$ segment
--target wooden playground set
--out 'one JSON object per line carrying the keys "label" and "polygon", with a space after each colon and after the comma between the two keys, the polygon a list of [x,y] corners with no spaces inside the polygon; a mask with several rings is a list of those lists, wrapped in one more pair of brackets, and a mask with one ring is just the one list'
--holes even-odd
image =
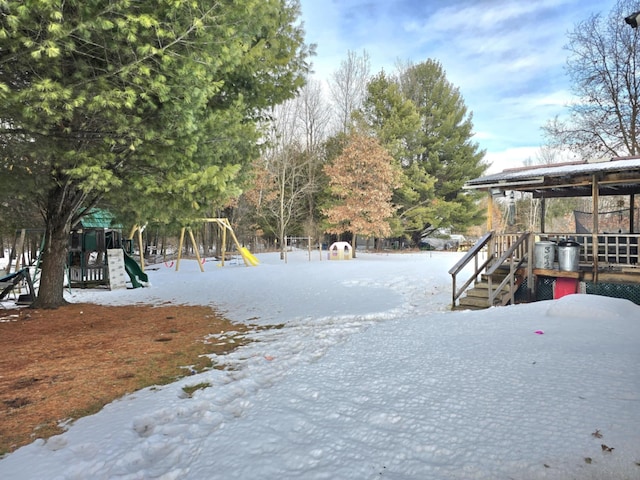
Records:
{"label": "wooden playground set", "polygon": [[[122,234],[122,226],[114,224],[112,216],[104,210],[96,210],[84,218],[71,232],[68,249],[65,284],[70,288],[79,288],[106,287],[110,289],[127,288],[127,282],[134,288],[148,286],[148,277],[145,271],[145,263],[143,235],[146,226],[135,225],[126,239]],[[39,282],[40,268],[44,246],[44,229],[22,229],[17,231],[10,251],[6,269],[0,273],[0,302],[12,296],[17,304],[30,305],[35,299]],[[220,266],[224,266],[227,256],[227,233],[246,266],[257,266],[259,261],[248,249],[240,244],[227,218],[202,218],[196,222],[217,225],[221,235],[221,247],[216,258],[220,259]],[[185,242],[185,233],[189,236],[200,270],[204,271],[202,258],[192,228],[188,226],[181,229],[175,265],[175,270],[178,271]],[[134,256],[136,246],[138,250],[137,261]]]}

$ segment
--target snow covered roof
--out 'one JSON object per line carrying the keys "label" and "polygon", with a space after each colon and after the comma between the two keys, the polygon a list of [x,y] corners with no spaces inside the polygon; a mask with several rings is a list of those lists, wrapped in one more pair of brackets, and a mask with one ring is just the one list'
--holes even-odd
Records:
{"label": "snow covered roof", "polygon": [[506,170],[502,172],[477,178],[465,183],[465,189],[492,190],[511,190],[532,192],[536,197],[549,197],[588,196],[592,194],[592,185],[594,177],[597,179],[600,195],[623,195],[635,193],[640,193],[640,157],[615,157],[608,161],[591,163],[585,161],[527,167]]}

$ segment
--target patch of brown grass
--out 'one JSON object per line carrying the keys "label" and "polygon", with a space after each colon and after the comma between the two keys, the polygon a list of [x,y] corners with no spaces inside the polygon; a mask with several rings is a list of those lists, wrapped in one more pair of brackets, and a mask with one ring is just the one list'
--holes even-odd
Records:
{"label": "patch of brown grass", "polygon": [[204,342],[206,335],[228,331],[245,332],[249,327],[232,323],[219,316],[209,307],[165,304],[159,307],[145,306],[103,306],[91,304],[71,304],[55,310],[0,310],[0,435],[0,455],[9,452],[38,438],[46,438],[61,432],[60,422],[69,419],[73,420],[99,411],[104,405],[126,394],[151,385],[166,384],[190,373],[186,366],[198,371],[213,367],[207,353],[223,354],[243,344],[237,337],[232,344]]}

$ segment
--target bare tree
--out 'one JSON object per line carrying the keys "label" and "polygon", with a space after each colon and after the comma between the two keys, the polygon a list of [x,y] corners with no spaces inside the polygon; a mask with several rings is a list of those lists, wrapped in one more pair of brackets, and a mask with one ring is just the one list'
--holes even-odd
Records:
{"label": "bare tree", "polygon": [[559,162],[559,154],[557,150],[552,147],[548,145],[541,145],[536,155],[536,159],[538,164],[547,165],[551,165]]}
{"label": "bare tree", "polygon": [[370,75],[370,61],[368,53],[364,50],[359,57],[354,51],[349,50],[347,53],[347,59],[342,61],[338,70],[334,72],[329,86],[332,100],[336,107],[338,117],[339,130],[347,134],[351,125],[351,114],[361,106],[366,94],[366,88]]}
{"label": "bare tree", "polygon": [[297,117],[297,121],[304,137],[304,142],[305,150],[316,153],[322,149],[322,145],[326,137],[327,129],[331,119],[330,110],[323,99],[322,86],[318,80],[309,79],[305,87],[301,90],[297,99],[297,105],[296,109]]}
{"label": "bare tree", "polygon": [[578,99],[568,106],[569,116],[565,121],[556,117],[543,128],[554,146],[570,148],[586,157],[602,157],[640,154],[638,135],[640,83],[637,73],[640,62],[640,35],[637,29],[633,29],[625,24],[624,18],[632,12],[638,10],[638,2],[634,0],[619,0],[606,18],[598,13],[579,23],[569,35],[567,71],[571,79],[573,92]]}
{"label": "bare tree", "polygon": [[307,124],[300,125],[299,118],[306,116],[302,113],[304,102],[299,98],[287,102],[275,109],[268,138],[268,145],[263,156],[254,164],[254,173],[255,181],[253,187],[244,194],[247,201],[255,207],[256,213],[264,222],[264,226],[273,233],[278,240],[282,259],[286,245],[286,234],[291,225],[306,215],[305,199],[317,190],[316,170],[319,156],[311,154],[304,146],[304,139],[314,138],[315,133],[310,133],[311,127]]}
{"label": "bare tree", "polygon": [[304,140],[304,149],[308,156],[307,169],[307,177],[308,187],[305,191],[305,199],[307,210],[307,216],[304,222],[305,235],[317,238],[319,242],[322,232],[318,226],[316,211],[316,194],[320,187],[321,170],[324,157],[324,146],[331,117],[330,110],[324,100],[321,83],[310,79],[298,96],[296,106],[297,122],[301,135]]}
{"label": "bare tree", "polygon": [[[516,203],[517,211],[520,212],[519,219],[520,222],[519,227],[529,230],[532,230],[539,227],[539,217],[542,199],[533,197],[531,193],[522,193],[516,195]],[[551,165],[566,161],[566,151],[561,151],[560,149],[549,144],[545,144],[540,146],[534,157],[529,157],[523,161],[525,167],[542,166]],[[575,209],[575,199],[552,198],[546,200],[545,203],[550,212],[558,216],[567,214]]]}

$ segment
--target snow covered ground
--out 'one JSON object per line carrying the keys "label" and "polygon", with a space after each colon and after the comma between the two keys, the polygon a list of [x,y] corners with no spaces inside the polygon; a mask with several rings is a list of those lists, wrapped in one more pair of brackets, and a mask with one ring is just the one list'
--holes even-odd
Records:
{"label": "snow covered ground", "polygon": [[[205,262],[203,274],[194,261],[181,261],[180,272],[161,264],[148,271],[152,287],[122,291],[74,290],[68,297],[70,301],[107,304],[164,303],[215,305],[234,321],[285,326],[252,333],[255,341],[215,360],[228,368],[193,375],[170,385],[144,390],[115,401],[99,413],[76,421],[66,433],[45,441],[39,440],[0,460],[0,479],[380,479],[640,479],[640,308],[627,300],[573,294],[559,300],[472,312],[449,312],[451,280],[447,272],[460,254],[440,252],[390,255],[361,253],[352,261],[320,261],[318,253],[292,252],[286,264],[275,254],[259,254],[259,267],[229,264],[220,269],[214,260]],[[187,397],[181,387],[204,382],[212,385]]]}

